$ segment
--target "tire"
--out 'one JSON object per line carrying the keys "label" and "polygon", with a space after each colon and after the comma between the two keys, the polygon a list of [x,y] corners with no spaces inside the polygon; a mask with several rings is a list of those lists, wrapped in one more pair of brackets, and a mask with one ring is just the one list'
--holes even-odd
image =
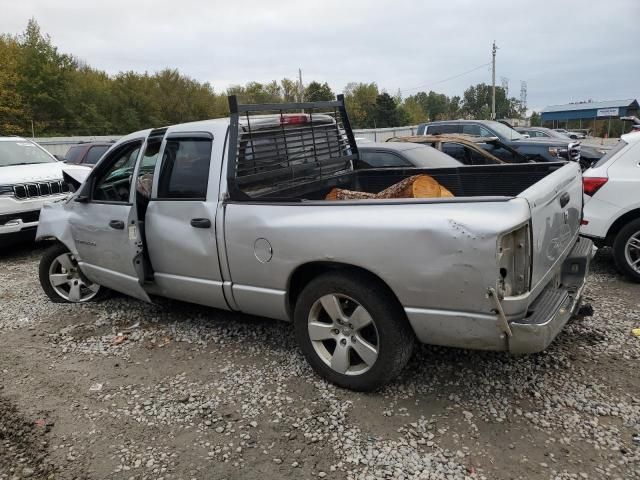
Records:
{"label": "tire", "polygon": [[640,219],[635,219],[623,227],[616,236],[613,243],[613,254],[616,266],[619,271],[632,281],[640,283],[640,263],[632,264],[635,262],[640,262]]}
{"label": "tire", "polygon": [[319,375],[338,386],[357,391],[371,391],[381,387],[396,377],[406,365],[410,358],[415,344],[415,337],[401,306],[385,285],[371,276],[357,272],[338,271],[324,274],[311,281],[301,292],[296,303],[294,313],[294,325],[297,342],[308,362]]}
{"label": "tire", "polygon": [[[72,255],[64,244],[58,242],[47,249],[40,261],[39,268],[39,279],[42,288],[51,301],[58,303],[81,303],[100,300],[106,298],[109,293],[107,289],[89,281],[81,274]],[[54,278],[58,278],[62,282],[54,285]],[[65,269],[64,265],[70,267]]]}

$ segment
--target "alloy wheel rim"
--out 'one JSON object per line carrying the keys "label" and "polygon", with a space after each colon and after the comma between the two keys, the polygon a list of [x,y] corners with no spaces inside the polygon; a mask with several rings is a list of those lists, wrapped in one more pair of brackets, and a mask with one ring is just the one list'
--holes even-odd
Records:
{"label": "alloy wheel rim", "polygon": [[68,301],[76,303],[89,301],[96,296],[100,288],[99,285],[86,281],[80,274],[77,262],[71,253],[64,253],[55,258],[52,262],[49,269],[49,282],[56,293],[62,298]]}
{"label": "alloy wheel rim", "polygon": [[354,376],[363,374],[372,368],[378,358],[380,342],[378,332],[373,318],[363,306],[352,298],[341,294],[333,293],[322,296],[313,304],[308,317],[308,332],[313,348],[322,361],[333,370],[341,374]]}
{"label": "alloy wheel rim", "polygon": [[628,264],[636,273],[640,273],[640,231],[638,231],[628,239],[625,248],[625,258]]}

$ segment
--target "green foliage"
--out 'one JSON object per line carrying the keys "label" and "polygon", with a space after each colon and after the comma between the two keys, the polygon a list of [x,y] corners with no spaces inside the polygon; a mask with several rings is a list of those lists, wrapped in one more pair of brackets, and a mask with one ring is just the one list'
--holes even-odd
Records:
{"label": "green foliage", "polygon": [[530,118],[530,123],[532,127],[537,127],[541,126],[542,122],[541,121],[541,117],[539,113],[537,112],[533,112]]}
{"label": "green foliage", "polygon": [[322,84],[313,80],[305,89],[304,94],[304,100],[308,102],[312,102],[325,101],[335,100],[335,95],[330,87],[326,82]]}
{"label": "green foliage", "polygon": [[[464,92],[463,99],[463,106],[462,111],[465,116],[469,118],[482,119],[490,119],[491,114],[492,94],[492,86],[482,83],[470,87]],[[512,98],[507,98],[505,90],[501,87],[496,87],[496,118],[521,118],[524,112],[519,100]]]}

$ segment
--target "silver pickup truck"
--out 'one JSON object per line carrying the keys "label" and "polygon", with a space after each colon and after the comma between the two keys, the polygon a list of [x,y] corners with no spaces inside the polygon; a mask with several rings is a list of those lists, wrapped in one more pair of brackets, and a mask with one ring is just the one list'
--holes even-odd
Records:
{"label": "silver pickup truck", "polygon": [[[342,97],[336,101],[292,104],[240,105],[230,96],[230,117],[137,132],[120,139],[105,155],[68,200],[43,207],[37,238],[58,240],[40,260],[40,282],[52,301],[83,302],[101,297],[109,288],[146,301],[158,296],[292,322],[300,348],[313,368],[323,377],[343,387],[359,390],[375,389],[396,377],[410,358],[415,341],[446,346],[527,353],[540,351],[549,345],[578,306],[593,250],[591,241],[577,237],[582,215],[581,169],[575,162],[455,167],[432,169],[400,168],[373,169],[362,166]],[[455,198],[326,201],[325,196],[334,187],[374,193],[416,173],[427,173],[454,194]]]}

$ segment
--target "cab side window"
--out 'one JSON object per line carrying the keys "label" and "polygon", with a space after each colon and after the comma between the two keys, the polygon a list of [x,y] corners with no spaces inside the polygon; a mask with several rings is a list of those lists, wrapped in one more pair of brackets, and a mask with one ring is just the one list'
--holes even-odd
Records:
{"label": "cab side window", "polygon": [[129,203],[129,198],[131,187],[131,180],[136,161],[143,141],[133,141],[122,146],[111,153],[102,164],[107,169],[97,177],[94,184],[92,195],[92,200],[101,202],[122,203]]}
{"label": "cab side window", "polygon": [[162,199],[179,199],[206,200],[212,145],[212,139],[207,137],[181,137],[167,139],[162,159],[157,198]]}

